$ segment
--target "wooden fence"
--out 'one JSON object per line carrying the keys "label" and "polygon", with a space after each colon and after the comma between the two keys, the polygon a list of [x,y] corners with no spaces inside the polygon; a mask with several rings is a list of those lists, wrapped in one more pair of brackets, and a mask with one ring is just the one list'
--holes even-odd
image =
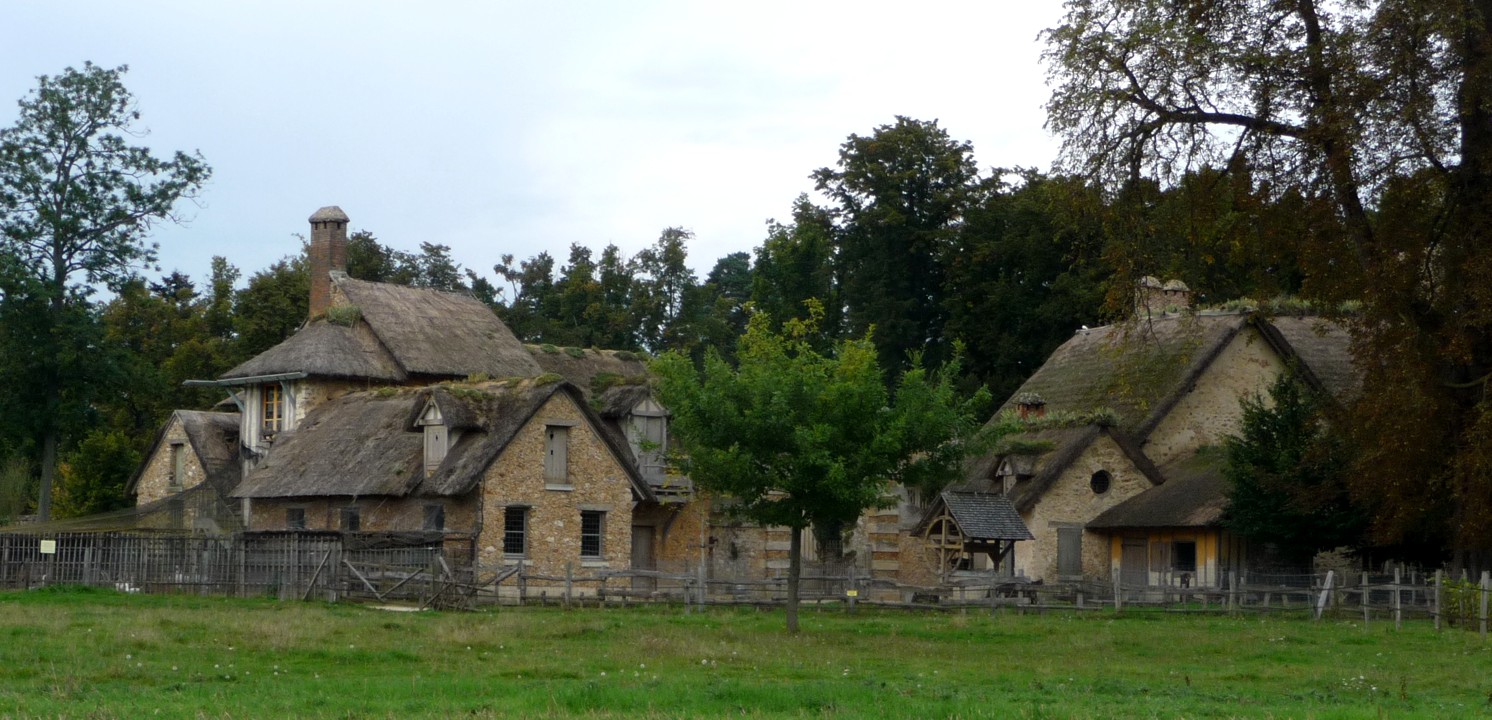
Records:
{"label": "wooden fence", "polygon": [[[395,602],[423,607],[472,608],[481,605],[555,604],[569,606],[680,602],[692,608],[716,605],[775,606],[786,601],[786,578],[716,577],[702,564],[688,572],[597,568],[568,564],[562,574],[542,574],[526,566],[468,566],[438,542],[402,547],[362,550],[338,533],[282,533],[215,536],[155,534],[79,533],[48,536],[0,533],[0,588],[33,588],[64,583],[108,587],[125,592],[174,593],[335,601]],[[866,576],[852,565],[807,563],[801,580],[800,597],[804,603],[934,610],[986,608],[993,612],[1135,611],[1242,613],[1293,612],[1318,618],[1352,616],[1368,623],[1418,619],[1487,633],[1492,580],[1485,571],[1476,579],[1465,573],[1399,571],[1389,574],[1235,573],[1214,587],[1136,586],[1098,580],[1044,584],[991,575],[963,574],[936,586],[908,585]]]}

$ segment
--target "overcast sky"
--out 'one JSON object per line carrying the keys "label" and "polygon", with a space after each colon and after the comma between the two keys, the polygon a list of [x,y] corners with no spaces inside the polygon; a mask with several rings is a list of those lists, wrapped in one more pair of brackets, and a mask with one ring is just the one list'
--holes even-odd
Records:
{"label": "overcast sky", "polygon": [[851,133],[867,134],[899,115],[938,121],[955,139],[972,141],[979,166],[1050,166],[1058,143],[1043,130],[1044,77],[1037,34],[1060,19],[1060,0],[957,2],[590,2],[586,3],[430,2],[77,2],[7,0],[0,54],[0,125],[15,123],[15,102],[35,86],[35,77],[91,61],[104,66],[130,65],[124,82],[137,98],[148,145],[162,151],[199,149],[215,172],[199,207],[184,206],[189,225],[157,229],[163,265],[204,280],[211,255],[223,255],[249,274],[297,250],[309,215],[323,205],[341,205],[357,229],[372,230],[387,246],[414,251],[422,241],[450,245],[456,260],[486,276],[503,252],[525,258],[547,248],[562,264],[572,242],[598,249],[614,242],[630,256],[672,225],[694,231],[690,263],[703,275],[719,256],[761,244],[767,218],[786,218],[796,195],[813,190],[809,172],[835,163],[839,146]]}

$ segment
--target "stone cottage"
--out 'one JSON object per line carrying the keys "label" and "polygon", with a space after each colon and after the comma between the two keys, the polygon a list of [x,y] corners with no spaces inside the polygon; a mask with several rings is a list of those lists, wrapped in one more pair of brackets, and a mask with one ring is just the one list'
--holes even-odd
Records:
{"label": "stone cottage", "polygon": [[[562,573],[565,564],[621,568],[665,550],[671,509],[689,498],[688,482],[663,473],[660,448],[666,443],[666,413],[649,398],[641,361],[620,352],[526,349],[488,307],[467,295],[356,280],[344,274],[348,218],[339,208],[327,207],[310,216],[310,317],[293,336],[216,378],[191,384],[221,387],[240,412],[174,414],[131,484],[139,505],[173,501],[201,486],[227,497],[231,524],[251,532],[305,529],[397,536],[408,542],[443,542],[484,564],[528,563],[543,572]],[[584,385],[573,384],[538,360],[561,362],[550,354],[592,369]],[[223,446],[204,450],[193,434],[199,427]]]}
{"label": "stone cottage", "polygon": [[[1077,331],[1000,409],[995,421],[1019,421],[1029,430],[1005,437],[991,453],[971,463],[967,478],[953,490],[1004,495],[1035,537],[1005,557],[1005,571],[1049,582],[1083,579],[1108,581],[1118,574],[1126,585],[1212,586],[1248,560],[1251,548],[1219,525],[1227,495],[1222,443],[1241,429],[1241,398],[1262,395],[1292,364],[1306,382],[1336,398],[1350,397],[1356,387],[1347,334],[1342,325],[1314,317],[1269,317],[1249,312],[1177,311],[1179,283],[1142,285],[1142,306],[1165,301],[1170,312],[1145,312],[1124,323]],[[976,563],[974,556],[947,554],[948,565]]]}

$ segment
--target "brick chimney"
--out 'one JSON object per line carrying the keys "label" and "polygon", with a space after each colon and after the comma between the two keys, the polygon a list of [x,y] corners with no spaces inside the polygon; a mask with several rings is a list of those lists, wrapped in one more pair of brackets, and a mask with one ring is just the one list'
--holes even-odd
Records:
{"label": "brick chimney", "polygon": [[347,226],[349,218],[338,206],[328,206],[318,210],[309,219],[311,226],[311,239],[309,251],[310,291],[309,317],[314,318],[325,315],[331,304],[331,271],[346,272]]}

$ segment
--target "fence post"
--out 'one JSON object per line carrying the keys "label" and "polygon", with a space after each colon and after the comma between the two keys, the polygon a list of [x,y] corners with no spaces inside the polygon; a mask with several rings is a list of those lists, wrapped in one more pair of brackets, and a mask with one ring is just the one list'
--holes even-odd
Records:
{"label": "fence post", "polygon": [[1113,580],[1114,606],[1116,614],[1122,611],[1122,587],[1120,574],[1115,574]]}
{"label": "fence post", "polygon": [[1363,572],[1361,578],[1361,603],[1363,614],[1364,629],[1366,629],[1370,621],[1370,595],[1369,576],[1367,572]]}
{"label": "fence post", "polygon": [[518,605],[523,606],[526,601],[526,578],[526,567],[521,559],[519,562],[519,570],[517,574],[518,596]]}
{"label": "fence post", "polygon": [[1394,570],[1393,604],[1395,624],[1395,630],[1401,629],[1402,613],[1401,609],[1402,605],[1401,597],[1402,593],[1401,581],[1402,577],[1400,568],[1397,565]]}
{"label": "fence post", "polygon": [[565,571],[564,607],[569,610],[572,595],[573,575],[573,563],[567,561]]}
{"label": "fence post", "polygon": [[1435,631],[1441,630],[1441,588],[1442,570],[1437,569],[1435,576],[1431,608],[1434,624]]}
{"label": "fence post", "polygon": [[1480,633],[1484,640],[1487,636],[1488,628],[1488,601],[1489,591],[1492,591],[1492,572],[1484,570],[1481,575],[1480,590]]}
{"label": "fence post", "polygon": [[707,575],[705,562],[702,556],[698,565],[697,574],[698,594],[697,603],[701,611],[703,610],[707,599]]}
{"label": "fence post", "polygon": [[1315,621],[1320,621],[1328,599],[1332,591],[1334,578],[1334,570],[1329,570],[1326,576],[1323,589],[1319,597],[1315,610]]}
{"label": "fence post", "polygon": [[858,596],[858,588],[856,582],[856,573],[854,564],[850,564],[847,571],[848,572],[847,589],[848,610],[851,615],[855,613]]}

